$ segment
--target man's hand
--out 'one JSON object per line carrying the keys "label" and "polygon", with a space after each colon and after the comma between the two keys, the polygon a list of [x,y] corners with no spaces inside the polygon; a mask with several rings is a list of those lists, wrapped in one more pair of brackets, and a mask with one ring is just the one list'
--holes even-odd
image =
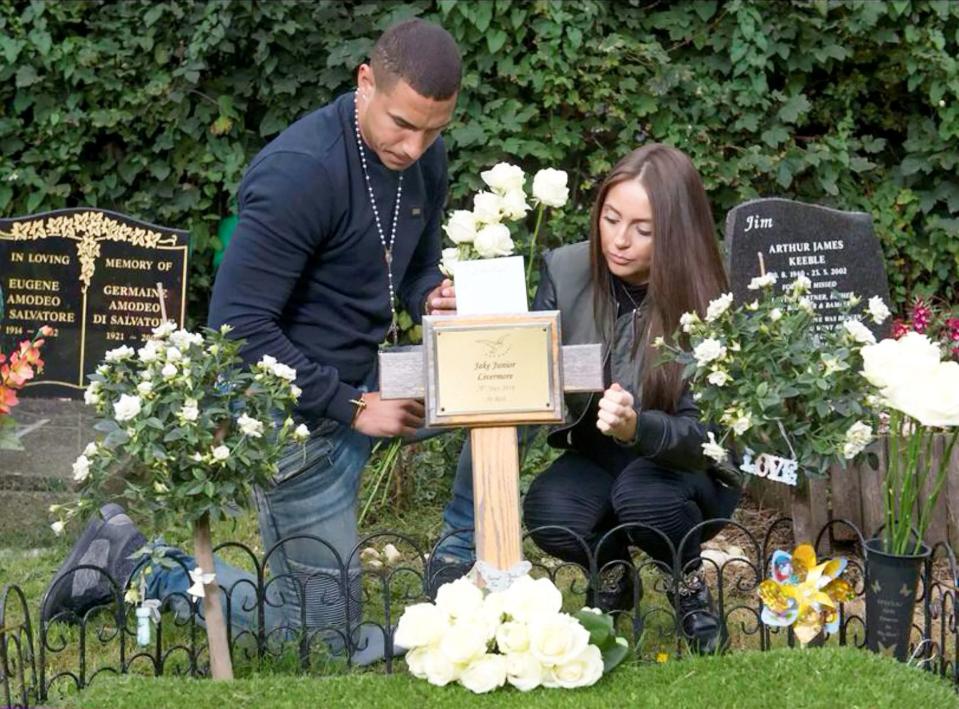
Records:
{"label": "man's hand", "polygon": [[425,410],[423,402],[411,399],[382,400],[378,391],[362,395],[367,407],[361,410],[354,422],[353,427],[360,432],[372,437],[411,437],[424,423]]}
{"label": "man's hand", "polygon": [[636,434],[637,416],[633,407],[634,401],[632,394],[624,389],[617,383],[613,383],[610,388],[606,390],[599,404],[597,427],[603,434],[611,436],[622,441],[631,441]]}
{"label": "man's hand", "polygon": [[439,286],[429,293],[426,300],[426,315],[456,315],[456,304],[455,289],[452,280],[446,278]]}

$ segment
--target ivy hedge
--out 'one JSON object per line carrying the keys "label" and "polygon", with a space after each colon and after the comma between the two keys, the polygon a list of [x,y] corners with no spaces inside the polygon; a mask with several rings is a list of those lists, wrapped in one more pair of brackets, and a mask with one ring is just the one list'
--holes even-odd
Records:
{"label": "ivy hedge", "polygon": [[885,255],[893,298],[901,305],[913,296],[934,294],[955,304],[959,296],[959,4],[945,0],[732,2],[445,0],[403,2],[199,1],[59,2],[0,0],[0,215],[9,216],[87,204],[122,211],[156,223],[190,229],[192,237],[191,318],[202,321],[212,279],[219,221],[233,211],[233,196],[248,159],[290,122],[348,88],[378,33],[396,20],[416,14],[439,22],[453,34],[465,54],[465,84],[454,123],[447,133],[453,183],[451,206],[459,206],[479,183],[479,170],[507,157],[531,170],[550,165],[571,172],[573,203],[548,225],[547,246],[581,239],[594,186],[620,155],[648,140],[672,143],[689,152],[704,176],[718,222],[735,203],[759,196],[781,196],[872,213]]}

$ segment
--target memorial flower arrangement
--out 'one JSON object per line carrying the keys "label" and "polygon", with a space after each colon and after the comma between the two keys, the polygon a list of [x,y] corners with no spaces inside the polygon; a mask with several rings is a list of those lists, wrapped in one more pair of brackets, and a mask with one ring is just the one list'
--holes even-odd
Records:
{"label": "memorial flower arrangement", "polygon": [[748,288],[756,297],[736,305],[730,292],[712,301],[702,316],[696,313],[683,314],[679,330],[667,341],[656,342],[664,362],[679,362],[704,418],[722,427],[718,439],[712,431],[702,450],[720,465],[733,465],[732,447],[743,459],[735,463],[743,471],[795,485],[798,470],[814,475],[825,475],[833,463],[843,464],[861,454],[874,437],[870,399],[875,389],[860,376],[863,346],[875,343],[875,337],[860,317],[879,325],[889,317],[888,309],[879,297],[871,298],[861,317],[852,315],[853,309],[862,304],[857,296],[850,296],[842,311],[843,321],[832,330],[817,329],[809,279],[802,275],[775,295],[776,273],[768,273],[753,279]]}
{"label": "memorial flower arrangement", "polygon": [[11,411],[19,403],[17,392],[38,374],[42,373],[44,365],[40,352],[46,338],[52,334],[52,328],[44,326],[30,339],[21,341],[18,347],[7,355],[0,351],[0,449],[15,450],[22,450],[23,446],[16,435],[16,423]]}
{"label": "memorial flower arrangement", "polygon": [[776,549],[771,559],[770,578],[761,583],[758,592],[763,604],[761,619],[764,624],[775,627],[792,626],[797,639],[804,646],[824,631],[827,635],[839,631],[839,621],[838,604],[851,600],[855,595],[852,585],[842,577],[848,562],[843,558],[818,563],[812,545],[802,544],[791,553]]}
{"label": "memorial flower arrangement", "polygon": [[[442,229],[456,246],[443,249],[442,270],[450,276],[457,261],[513,255],[515,244],[509,223],[523,222],[531,208],[525,186],[527,177],[521,167],[502,161],[480,175],[488,189],[475,194],[473,198],[473,210],[454,210]],[[567,172],[546,167],[537,172],[532,180],[532,201],[536,208],[536,221],[530,240],[530,248],[527,266],[527,283],[534,258],[536,242],[546,207],[559,208],[565,205],[569,196]]]}
{"label": "memorial flower arrangement", "polygon": [[465,577],[444,585],[438,590],[435,603],[420,603],[408,607],[399,621],[395,636],[395,644],[408,649],[406,660],[410,673],[440,687],[455,681],[475,693],[485,693],[509,684],[524,692],[538,687],[571,688],[590,686],[621,662],[629,653],[626,638],[616,636],[612,618],[594,609],[585,608],[574,616],[561,612],[562,594],[549,579],[534,579],[527,575],[517,579],[504,591],[484,592]]}
{"label": "memorial flower arrangement", "polygon": [[195,583],[189,593],[204,599],[214,676],[224,677],[223,652],[228,674],[232,676],[216,591],[209,528],[211,520],[235,515],[251,501],[254,486],[270,484],[283,448],[290,442],[304,442],[310,434],[304,424],[296,425],[289,414],[300,393],[294,382],[296,371],[268,356],[248,369],[241,368],[240,341],[228,339],[229,326],[196,334],[164,321],[138,350],[126,345],[107,352],[85,392],[85,402],[95,408],[99,418],[95,428],[105,435],[100,441],[90,443],[73,464],[73,478],[80,492],[76,502],[51,507],[54,531],[61,533],[69,519],[91,515],[106,501],[119,501],[161,530],[186,522],[193,526],[198,567],[191,574]]}
{"label": "memorial flower arrangement", "polygon": [[[883,548],[888,553],[902,555],[919,553],[939,495],[946,481],[952,452],[959,437],[959,362],[943,358],[943,351],[935,341],[916,331],[909,331],[898,339],[889,338],[862,348],[863,377],[880,390],[879,407],[889,417],[885,432],[889,447],[884,499],[885,524],[883,532]],[[941,434],[945,435],[945,451],[938,458],[932,454],[935,438]]]}

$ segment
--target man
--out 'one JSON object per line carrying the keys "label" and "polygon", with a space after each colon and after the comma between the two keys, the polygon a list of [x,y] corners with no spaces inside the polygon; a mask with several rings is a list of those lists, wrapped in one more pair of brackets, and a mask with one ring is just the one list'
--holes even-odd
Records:
{"label": "man", "polygon": [[[300,395],[296,413],[312,430],[305,452],[294,448],[280,461],[274,487],[257,491],[256,500],[265,553],[282,538],[298,536],[269,553],[268,562],[276,583],[266,611],[268,628],[309,628],[338,628],[359,623],[359,562],[356,556],[356,498],[374,437],[411,436],[424,423],[423,403],[415,400],[382,400],[375,390],[377,348],[385,340],[396,341],[396,311],[402,304],[417,322],[422,314],[455,313],[455,290],[438,269],[441,253],[440,228],[447,187],[447,161],[440,133],[450,122],[460,86],[462,61],[452,36],[436,25],[414,18],[391,27],[376,42],[370,62],[359,67],[357,88],[291,125],[254,158],[239,188],[239,222],[214,284],[209,318],[211,327],[232,326],[231,336],[244,339],[243,360],[252,364],[267,354],[296,369]],[[112,549],[129,550],[136,530],[120,510],[104,508],[105,521],[94,520],[67,561],[76,564],[102,533],[111,532]],[[216,581],[231,592],[231,623],[249,627],[255,621],[255,594],[244,573],[217,562]],[[175,549],[167,555],[182,562],[176,569],[159,569],[152,574],[147,595],[159,598],[187,589],[193,560]],[[354,661],[364,663],[383,655],[382,632],[353,637]],[[48,617],[61,605],[77,607],[52,593]],[[114,556],[104,567],[119,572],[124,565]],[[349,583],[342,582],[342,567],[349,566]]]}

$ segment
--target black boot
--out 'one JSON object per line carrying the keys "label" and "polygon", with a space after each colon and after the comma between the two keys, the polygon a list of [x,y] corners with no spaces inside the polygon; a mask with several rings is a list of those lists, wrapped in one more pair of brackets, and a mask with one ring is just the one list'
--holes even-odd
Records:
{"label": "black boot", "polygon": [[[700,654],[713,654],[721,647],[721,625],[714,609],[712,598],[701,567],[686,573],[679,585],[678,615],[681,621],[684,636],[693,652]],[[671,605],[676,608],[675,592],[672,590],[673,580],[669,579],[667,589],[667,597]]]}
{"label": "black boot", "polygon": [[599,573],[598,589],[591,583],[586,593],[586,606],[597,608],[604,612],[619,611],[631,611],[635,610],[634,595],[634,578],[635,570],[632,564],[624,561],[616,561],[605,566]]}

